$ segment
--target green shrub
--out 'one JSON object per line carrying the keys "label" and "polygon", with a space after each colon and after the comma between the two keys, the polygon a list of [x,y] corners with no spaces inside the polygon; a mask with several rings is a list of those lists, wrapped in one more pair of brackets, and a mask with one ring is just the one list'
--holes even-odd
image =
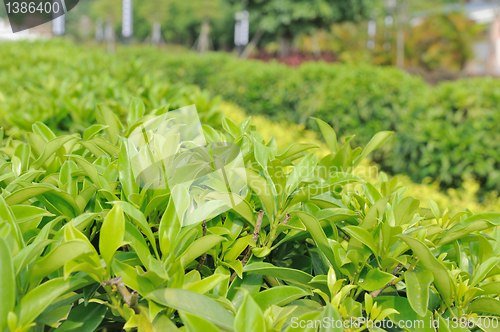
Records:
{"label": "green shrub", "polygon": [[[239,124],[223,117],[221,131],[206,125],[202,129],[207,142],[230,142],[240,146],[250,191],[243,196],[233,195],[232,199],[240,202],[225,212],[212,214],[211,206],[191,207],[207,216],[206,221],[183,226],[186,216],[177,212],[169,187],[153,189],[138,187],[132,171],[132,153],[127,142],[132,130],[167,111],[165,107],[149,111],[135,98],[122,123],[108,107],[98,106],[94,125],[80,133],[57,135],[41,122],[35,123],[23,142],[0,131],[0,289],[0,330],[5,331],[35,331],[47,329],[94,331],[106,327],[110,329],[169,331],[182,327],[189,331],[307,331],[295,323],[327,318],[339,321],[358,322],[360,326],[333,331],[363,331],[369,328],[368,319],[394,325],[403,320],[423,320],[427,327],[410,331],[435,331],[429,324],[434,320],[456,326],[465,320],[475,332],[500,315],[500,304],[497,278],[500,273],[500,212],[477,214],[465,210],[453,215],[430,202],[431,209],[421,207],[418,200],[403,195],[406,189],[382,176],[376,185],[348,173],[391,137],[392,132],[379,132],[363,148],[352,149],[349,142],[339,145],[335,131],[324,122],[317,120],[330,151],[319,160],[312,152],[315,144],[295,143],[279,152],[274,138],[264,142],[248,117]],[[165,135],[165,148],[174,147],[193,156],[193,150],[183,150],[173,135]]]}
{"label": "green shrub", "polygon": [[[250,114],[266,115],[275,120],[295,122],[318,131],[317,125],[308,119],[312,116],[322,118],[345,136],[356,134],[352,144],[359,145],[383,129],[397,132],[393,141],[372,156],[387,172],[408,174],[414,181],[422,181],[427,177],[440,181],[442,188],[459,187],[464,180],[472,177],[481,184],[483,190],[500,190],[497,118],[498,111],[499,89],[495,80],[484,78],[443,83],[435,87],[429,87],[420,79],[393,68],[317,63],[307,63],[297,68],[290,68],[281,64],[239,60],[228,54],[213,53],[200,56],[191,53],[170,55],[148,47],[123,48],[116,56],[105,55],[98,49],[84,50],[71,44],[60,41],[29,43],[30,52],[25,52],[26,43],[5,44],[0,51],[0,57],[11,60],[0,63],[0,122],[11,132],[29,130],[34,122],[42,121],[55,131],[82,131],[90,125],[95,113],[95,103],[106,103],[123,119],[131,95],[139,97],[152,109],[169,104],[170,108],[195,103],[207,122],[220,127],[220,113],[207,93],[215,94],[242,107]],[[185,84],[197,84],[208,92],[199,89]],[[169,83],[182,81],[183,85]]]}
{"label": "green shrub", "polygon": [[317,63],[306,63],[297,68],[290,68],[281,64],[239,60],[225,54],[210,54],[202,57],[189,53],[181,57],[164,55],[138,49],[127,56],[147,58],[168,77],[175,80],[196,84],[242,107],[250,114],[264,114],[275,120],[295,121],[318,131],[318,126],[308,120],[312,116],[322,118],[344,135],[356,134],[355,144],[359,144],[381,130],[394,130],[396,134],[392,144],[376,153],[373,157],[387,172],[408,174],[415,181],[422,181],[428,176],[440,182],[443,188],[459,188],[462,182],[471,177],[480,183],[483,190],[500,190],[499,163],[498,116],[499,88],[496,80],[486,78],[466,79],[454,82],[445,82],[435,87],[428,86],[419,78],[411,76],[395,68]]}
{"label": "green shrub", "polygon": [[500,132],[497,127],[500,122],[500,113],[498,106],[500,99],[500,84],[496,79],[481,78],[479,79],[467,79],[441,84],[434,89],[428,108],[423,112],[412,112],[411,121],[401,122],[396,152],[401,158],[392,160],[395,172],[405,171],[414,181],[420,181],[428,176],[439,180],[444,187],[459,187],[462,182],[471,177],[480,182],[482,190],[500,190]]}

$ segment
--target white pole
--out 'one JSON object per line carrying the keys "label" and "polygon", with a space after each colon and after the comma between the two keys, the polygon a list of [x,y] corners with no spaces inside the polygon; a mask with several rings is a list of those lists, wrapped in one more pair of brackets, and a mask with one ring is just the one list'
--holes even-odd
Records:
{"label": "white pole", "polygon": [[133,33],[133,5],[132,0],[123,0],[122,7],[122,35],[123,37],[128,38],[132,37]]}
{"label": "white pole", "polygon": [[65,34],[65,15],[61,15],[61,16],[55,18],[52,22],[53,22],[52,27],[53,25],[53,34],[57,36],[61,36]]}

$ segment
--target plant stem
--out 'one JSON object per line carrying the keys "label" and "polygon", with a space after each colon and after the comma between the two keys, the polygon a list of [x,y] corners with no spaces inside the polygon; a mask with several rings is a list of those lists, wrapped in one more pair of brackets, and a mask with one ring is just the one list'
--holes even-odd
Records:
{"label": "plant stem", "polygon": [[[201,257],[201,258],[197,267],[197,270],[198,272],[201,271],[202,268],[206,259],[207,255],[207,254],[205,251]],[[206,219],[205,221],[204,219],[202,225],[203,233],[203,237],[205,237],[207,233]]]}
{"label": "plant stem", "polygon": [[[399,282],[403,280],[403,275],[398,278],[393,280],[380,289],[372,292],[369,294],[373,297],[376,297],[386,288],[390,286],[395,285]],[[400,262],[392,273],[394,276],[401,270],[402,266],[402,265]]]}
{"label": "plant stem", "polygon": [[[134,310],[136,314],[140,313],[139,307],[137,306],[138,302],[138,292],[134,290],[131,294],[125,285],[122,280],[120,276],[103,282],[103,285],[111,286],[115,286],[119,292],[123,300],[130,308]],[[120,308],[119,304],[114,302],[113,304],[118,306]],[[120,309],[119,312],[123,315]]]}
{"label": "plant stem", "polygon": [[[257,218],[256,223],[252,237],[252,241],[256,243],[257,245],[257,241],[259,236],[263,218],[264,212],[263,210],[260,210]],[[247,248],[244,256],[241,262],[243,267],[246,265],[249,260],[251,256],[252,251],[251,250],[251,246],[247,246]],[[238,273],[234,272],[231,276],[230,281],[231,282],[234,280]]]}

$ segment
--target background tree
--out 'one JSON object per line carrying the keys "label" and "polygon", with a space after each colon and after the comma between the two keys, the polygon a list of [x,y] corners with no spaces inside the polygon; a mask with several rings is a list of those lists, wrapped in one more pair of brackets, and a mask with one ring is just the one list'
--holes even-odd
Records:
{"label": "background tree", "polygon": [[293,38],[301,34],[311,34],[321,28],[328,28],[332,23],[346,21],[358,21],[369,16],[371,5],[369,0],[313,0],[309,1],[295,0],[248,0],[248,6],[251,22],[258,22],[259,27],[271,38],[279,40],[280,48],[280,55],[287,55],[291,50]]}
{"label": "background tree", "polygon": [[117,22],[121,22],[122,8],[121,1],[113,0],[100,0],[92,2],[91,11],[92,15],[97,18],[104,19],[106,23],[105,28],[105,32],[104,34],[108,44],[108,52],[113,52],[115,47],[115,25]]}
{"label": "background tree", "polygon": [[140,2],[135,0],[134,5],[135,11],[137,15],[141,17],[148,22],[151,27],[151,42],[156,45],[160,43],[162,39],[162,32],[161,28],[163,23],[169,19],[171,15],[172,6],[173,2],[178,2],[178,0],[150,0],[144,1]]}
{"label": "background tree", "polygon": [[194,47],[198,52],[203,53],[211,48],[210,41],[210,26],[212,21],[221,17],[221,11],[223,4],[224,0],[192,0],[186,2],[192,14],[193,19],[200,21],[201,23],[199,36],[194,46]]}

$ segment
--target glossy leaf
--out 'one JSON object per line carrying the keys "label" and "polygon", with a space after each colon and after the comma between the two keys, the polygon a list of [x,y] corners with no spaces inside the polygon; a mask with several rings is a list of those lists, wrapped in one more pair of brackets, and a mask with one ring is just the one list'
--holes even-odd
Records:
{"label": "glossy leaf", "polygon": [[432,283],[434,278],[431,272],[427,270],[412,272],[406,272],[404,276],[405,277],[406,291],[408,300],[411,306],[416,313],[422,317],[424,317],[427,315],[427,311],[429,300],[429,288]]}

